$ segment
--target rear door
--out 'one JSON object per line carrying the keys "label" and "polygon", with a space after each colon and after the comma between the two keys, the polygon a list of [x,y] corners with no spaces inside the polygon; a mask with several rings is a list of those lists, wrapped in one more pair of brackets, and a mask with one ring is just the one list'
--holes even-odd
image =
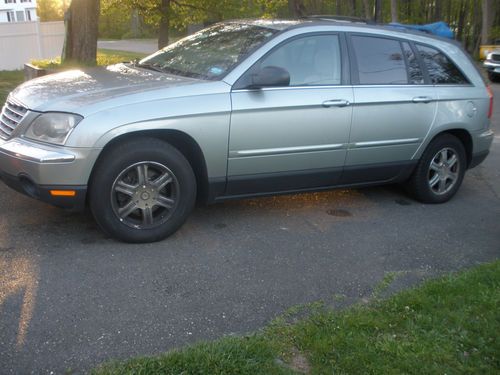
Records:
{"label": "rear door", "polygon": [[354,183],[372,181],[388,181],[396,177],[412,163],[411,159],[428,132],[435,118],[437,98],[434,86],[425,84],[424,75],[414,48],[407,41],[366,34],[351,34],[349,40],[355,106],[343,180],[344,183]]}

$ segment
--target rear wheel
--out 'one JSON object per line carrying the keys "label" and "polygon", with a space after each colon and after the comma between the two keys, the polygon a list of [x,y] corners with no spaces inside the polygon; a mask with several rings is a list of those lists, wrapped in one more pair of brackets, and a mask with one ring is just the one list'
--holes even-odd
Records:
{"label": "rear wheel", "polygon": [[455,195],[461,185],[464,175],[466,167],[466,156],[464,147],[460,140],[451,134],[444,134],[433,140],[424,152],[412,176],[408,182],[408,187],[411,193],[420,201],[426,203],[442,203],[447,201]]}
{"label": "rear wheel", "polygon": [[90,206],[95,219],[105,232],[118,239],[128,242],[151,242],[163,239],[173,233],[182,225],[193,208],[196,196],[196,180],[190,164],[179,151],[167,143],[151,138],[143,138],[138,140],[126,142],[114,148],[100,160],[93,175],[90,187]]}

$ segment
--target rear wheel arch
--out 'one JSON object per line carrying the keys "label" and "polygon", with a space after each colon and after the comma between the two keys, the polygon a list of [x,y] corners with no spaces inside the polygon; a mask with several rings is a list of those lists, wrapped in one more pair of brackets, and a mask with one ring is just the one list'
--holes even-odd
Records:
{"label": "rear wheel arch", "polygon": [[418,200],[424,203],[444,203],[453,197],[460,187],[467,167],[467,159],[466,150],[463,141],[455,135],[449,132],[442,132],[434,137],[426,147],[406,185],[410,193]]}
{"label": "rear wheel arch", "polygon": [[[426,146],[426,148],[436,139],[446,134],[450,134],[454,136],[459,139],[464,147],[466,155],[466,164],[468,168],[472,160],[473,147],[473,143],[471,134],[467,130],[460,128],[455,128],[453,129],[447,129],[440,132],[434,135],[432,139],[430,139]],[[422,154],[426,151],[423,149]]]}

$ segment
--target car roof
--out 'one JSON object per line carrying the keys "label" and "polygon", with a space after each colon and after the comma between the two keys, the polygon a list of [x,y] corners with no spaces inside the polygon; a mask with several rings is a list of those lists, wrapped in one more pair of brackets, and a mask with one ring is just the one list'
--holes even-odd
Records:
{"label": "car roof", "polygon": [[304,28],[312,26],[333,26],[341,28],[344,27],[355,27],[363,31],[376,30],[384,30],[391,34],[414,35],[446,42],[455,45],[460,45],[457,41],[439,36],[416,30],[396,28],[386,24],[377,24],[372,21],[366,20],[360,18],[337,16],[311,16],[293,20],[281,19],[241,19],[222,22],[225,23],[237,23],[258,26],[272,29],[280,31],[284,31],[297,28]]}

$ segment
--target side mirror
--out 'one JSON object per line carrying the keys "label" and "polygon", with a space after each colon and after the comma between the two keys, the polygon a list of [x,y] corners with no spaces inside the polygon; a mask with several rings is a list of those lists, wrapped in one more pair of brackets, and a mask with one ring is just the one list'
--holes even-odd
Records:
{"label": "side mirror", "polygon": [[266,66],[253,75],[252,76],[252,81],[248,88],[254,89],[266,87],[284,87],[289,86],[290,80],[290,75],[288,71],[280,67],[274,66]]}

